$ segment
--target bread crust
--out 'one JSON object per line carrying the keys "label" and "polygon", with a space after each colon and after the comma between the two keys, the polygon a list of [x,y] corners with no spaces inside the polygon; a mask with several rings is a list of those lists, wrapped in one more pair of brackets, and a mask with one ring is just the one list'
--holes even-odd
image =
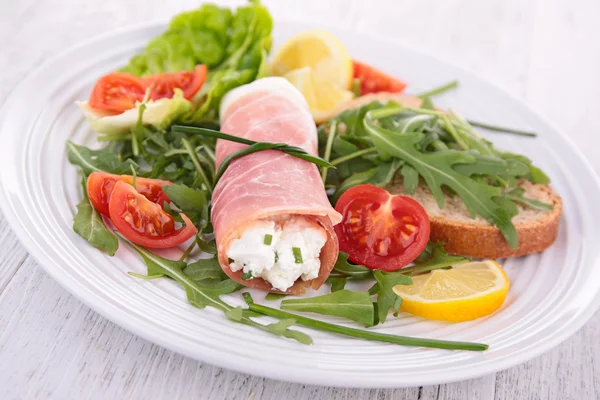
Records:
{"label": "bread crust", "polygon": [[445,242],[444,248],[449,254],[480,258],[499,258],[516,257],[543,251],[552,245],[558,236],[560,218],[563,206],[561,197],[547,185],[544,189],[552,200],[554,207],[543,219],[519,224],[516,227],[519,239],[518,247],[514,250],[509,246],[498,228],[490,225],[484,225],[449,219],[444,217],[430,217],[431,229],[430,240],[437,242]]}

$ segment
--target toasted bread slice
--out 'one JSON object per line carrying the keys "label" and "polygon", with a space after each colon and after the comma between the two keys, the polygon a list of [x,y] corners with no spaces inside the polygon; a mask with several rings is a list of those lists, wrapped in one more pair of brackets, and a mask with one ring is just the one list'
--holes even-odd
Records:
{"label": "toasted bread slice", "polygon": [[549,186],[536,184],[524,180],[518,185],[525,189],[525,197],[554,205],[552,210],[542,211],[518,204],[519,212],[512,220],[517,230],[519,238],[518,248],[514,249],[510,248],[499,229],[494,226],[479,216],[474,219],[469,216],[467,209],[461,199],[456,196],[446,195],[444,208],[440,209],[433,195],[425,185],[420,184],[415,193],[411,195],[406,194],[400,175],[388,189],[393,194],[400,194],[409,196],[417,200],[425,209],[430,217],[432,241],[445,243],[447,253],[464,256],[482,258],[498,258],[515,257],[540,252],[548,248],[555,240],[558,234],[559,222],[562,211],[562,199]]}

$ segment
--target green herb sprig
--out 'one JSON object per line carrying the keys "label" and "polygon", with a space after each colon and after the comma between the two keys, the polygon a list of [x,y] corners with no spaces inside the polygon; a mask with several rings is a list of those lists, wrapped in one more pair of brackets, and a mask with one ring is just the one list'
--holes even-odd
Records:
{"label": "green herb sprig", "polygon": [[332,164],[320,157],[311,155],[301,148],[283,143],[259,142],[231,135],[210,129],[189,126],[173,125],[171,129],[174,132],[205,136],[235,142],[250,146],[237,152],[231,154],[224,159],[216,173],[215,182],[222,176],[232,160],[252,153],[271,149],[280,151],[293,156],[313,163],[320,167],[329,168],[335,168]]}
{"label": "green herb sprig", "polygon": [[351,337],[400,345],[456,350],[481,351],[487,350],[489,346],[485,344],[464,342],[449,341],[401,336],[393,335],[358,329],[337,325],[313,319],[254,303],[253,299],[249,293],[245,292],[243,296],[250,310],[256,313],[277,318],[294,320],[295,324],[306,326],[314,329]]}

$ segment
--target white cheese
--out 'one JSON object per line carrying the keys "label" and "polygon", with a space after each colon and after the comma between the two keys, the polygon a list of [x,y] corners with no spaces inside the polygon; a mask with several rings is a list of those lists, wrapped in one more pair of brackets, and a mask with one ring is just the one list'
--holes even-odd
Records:
{"label": "white cheese", "polygon": [[[318,276],[320,268],[320,253],[322,248],[327,240],[327,235],[324,229],[317,223],[305,217],[292,217],[276,221],[270,220],[262,220],[254,222],[245,229],[241,236],[230,243],[228,257],[233,260],[230,264],[230,268],[234,271],[242,270],[246,274],[261,278],[269,282],[274,288],[284,291],[291,287],[298,278],[305,281],[314,279]],[[298,248],[302,259],[301,263],[294,254],[294,248]],[[265,235],[270,235],[270,244],[265,244]]]}

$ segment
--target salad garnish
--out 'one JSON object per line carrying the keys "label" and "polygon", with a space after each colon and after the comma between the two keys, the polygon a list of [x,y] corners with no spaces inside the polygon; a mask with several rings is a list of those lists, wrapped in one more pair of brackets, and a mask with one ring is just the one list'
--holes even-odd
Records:
{"label": "salad garnish", "polygon": [[[83,200],[78,205],[72,229],[93,246],[111,256],[117,251],[119,239],[138,253],[146,265],[146,275],[129,274],[147,280],[168,277],[184,287],[188,300],[195,307],[220,309],[229,320],[310,345],[312,339],[305,333],[291,328],[295,324],[340,335],[409,346],[481,351],[488,345],[388,335],[365,329],[356,329],[298,315],[303,312],[334,316],[372,328],[405,308],[416,314],[428,309],[432,319],[459,320],[466,317],[451,308],[454,301],[463,301],[443,292],[438,298],[426,298],[429,278],[463,280],[472,269],[482,276],[483,286],[493,280],[496,290],[491,301],[479,308],[475,300],[473,316],[488,315],[502,305],[510,284],[502,268],[493,261],[473,262],[468,258],[446,253],[443,243],[430,242],[430,215],[416,199],[392,193],[392,186],[400,185],[408,196],[426,187],[441,210],[448,198],[458,198],[466,206],[471,218],[481,217],[499,229],[505,239],[514,249],[520,240],[512,220],[521,206],[541,211],[552,209],[552,205],[530,197],[520,183],[549,184],[549,178],[526,157],[498,149],[477,133],[472,127],[535,137],[535,133],[466,120],[452,110],[435,108],[432,97],[456,88],[458,80],[417,95],[412,101],[404,104],[400,95],[405,90],[405,82],[359,60],[353,60],[341,42],[327,31],[307,31],[284,45],[267,69],[267,56],[271,48],[272,17],[259,2],[250,2],[234,11],[209,4],[174,17],[167,30],[150,42],[119,71],[100,77],[88,102],[78,104],[106,147],[94,150],[68,141],[67,158],[82,174]],[[330,256],[327,269],[318,270],[323,239],[316,251],[291,240],[284,247],[276,247],[281,240],[284,223],[272,223],[257,234],[251,246],[265,252],[270,269],[289,260],[289,269],[308,267],[290,279],[290,284],[302,284],[315,278],[309,267],[317,266],[316,272],[329,271],[318,284],[327,280],[331,293],[313,297],[291,298],[281,293],[267,293],[265,300],[281,300],[280,310],[255,303],[248,292],[243,293],[247,308],[230,306],[223,297],[263,279],[266,266],[253,272],[245,265],[231,271],[224,267],[241,262],[233,253],[223,253],[221,240],[218,249],[211,220],[211,198],[220,179],[234,161],[256,152],[274,149],[320,167],[317,182],[330,220],[343,216],[343,220],[327,232],[318,221],[287,215],[282,220],[296,220],[295,230],[311,223],[314,242],[327,233],[340,244],[337,260]],[[317,120],[320,150],[314,152],[279,141],[255,141],[219,131],[219,103],[229,91],[269,74],[284,75],[303,95],[312,117],[306,111],[312,139],[315,127],[312,122]],[[236,142],[247,146],[229,154],[216,165],[216,140]],[[181,256],[175,261],[154,254],[149,248],[181,247]],[[375,99],[340,112],[353,97]],[[486,301],[485,288],[471,295],[477,301]],[[263,323],[262,315],[280,320],[274,323]],[[335,257],[337,242],[327,249]],[[316,40],[324,50],[316,55]],[[403,296],[407,298],[410,306],[403,307]],[[114,99],[108,93],[122,93]]]}

